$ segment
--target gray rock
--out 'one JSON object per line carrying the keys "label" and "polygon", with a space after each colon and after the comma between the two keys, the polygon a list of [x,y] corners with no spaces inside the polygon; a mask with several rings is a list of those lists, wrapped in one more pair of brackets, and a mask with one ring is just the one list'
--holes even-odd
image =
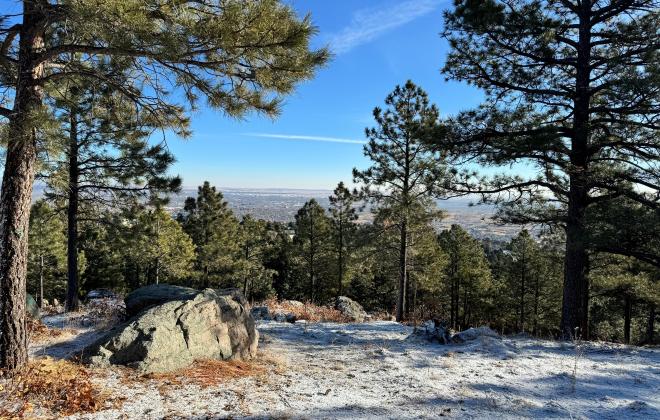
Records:
{"label": "gray rock", "polygon": [[[179,289],[160,285],[165,291],[161,292],[149,286],[152,291],[156,290],[154,298],[148,298],[148,293],[142,289],[138,294],[143,307],[148,302],[154,305],[143,310],[124,323],[114,328],[83,351],[83,360],[96,366],[119,365],[130,366],[144,373],[173,371],[187,366],[195,360],[210,359],[248,359],[256,355],[258,340],[258,333],[252,318],[239,299],[234,297],[236,291],[217,291],[210,288],[200,292],[184,288]],[[165,302],[155,304],[157,297],[169,297]],[[180,294],[178,299],[174,299],[167,291]],[[134,312],[140,305],[132,304],[131,307]]]}
{"label": "gray rock", "polygon": [[191,288],[180,286],[165,284],[152,284],[137,289],[128,294],[124,299],[127,313],[128,316],[133,316],[145,309],[152,306],[175,300],[188,300],[194,297],[199,291]]}
{"label": "gray rock", "polygon": [[354,322],[364,322],[367,317],[367,314],[360,304],[345,296],[341,296],[336,299],[335,304],[335,308],[341,312],[345,316]]}
{"label": "gray rock", "polygon": [[455,343],[462,343],[468,341],[474,340],[481,337],[501,338],[497,332],[486,326],[475,328],[470,328],[461,332],[455,334],[451,337],[451,341]]}
{"label": "gray rock", "polygon": [[297,319],[296,315],[292,313],[291,313],[278,312],[273,314],[273,320],[274,320],[278,322],[284,322],[295,323]]}
{"label": "gray rock", "polygon": [[271,317],[268,306],[257,306],[252,308],[250,312],[252,317],[256,320],[271,320]]}
{"label": "gray rock", "polygon": [[449,344],[451,340],[451,334],[449,328],[448,329],[444,323],[438,320],[430,320],[425,322],[420,326],[415,328],[412,334],[413,337],[418,337],[423,338],[431,342],[437,342],[441,344]]}
{"label": "gray rock", "polygon": [[283,306],[284,305],[287,305],[295,307],[304,307],[304,303],[299,301],[293,300],[286,300],[282,301]]}
{"label": "gray rock", "polygon": [[40,311],[36,301],[34,297],[30,294],[26,294],[26,312],[30,317],[34,319],[38,319],[40,314]]}

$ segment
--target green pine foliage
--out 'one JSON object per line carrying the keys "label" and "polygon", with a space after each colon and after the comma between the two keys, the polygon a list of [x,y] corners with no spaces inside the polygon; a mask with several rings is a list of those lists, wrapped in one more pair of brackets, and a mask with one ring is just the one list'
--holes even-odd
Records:
{"label": "green pine foliage", "polygon": [[480,243],[461,227],[453,224],[450,229],[441,232],[438,239],[441,247],[448,259],[445,270],[445,284],[444,293],[447,297],[445,303],[449,313],[443,313],[452,328],[460,330],[469,326],[488,322],[493,305],[492,298],[493,285],[491,271],[483,248]]}
{"label": "green pine foliage", "polygon": [[65,225],[62,218],[53,207],[43,200],[39,200],[33,204],[30,220],[28,267],[28,292],[35,296],[41,307],[42,298],[51,301],[55,298],[62,299],[66,288],[66,248]]}
{"label": "green pine foliage", "polygon": [[445,170],[436,148],[430,144],[431,137],[438,134],[440,127],[438,123],[439,113],[437,108],[429,102],[428,95],[411,81],[407,81],[404,86],[397,86],[385,99],[386,109],[375,108],[373,114],[377,127],[366,129],[366,135],[369,140],[363,152],[372,162],[372,166],[363,171],[353,170],[354,180],[361,185],[360,194],[361,198],[376,205],[376,211],[384,226],[397,231],[399,238],[399,278],[397,308],[397,319],[401,321],[410,310],[405,308],[409,300],[407,294],[409,287],[407,274],[410,242],[410,228],[424,219],[431,221],[441,215],[434,208],[429,198],[441,194]]}
{"label": "green pine foliage", "polygon": [[294,269],[296,273],[296,279],[294,289],[299,296],[304,296],[314,303],[325,302],[336,294],[336,281],[333,282],[331,248],[331,222],[324,209],[315,199],[311,199],[301,207],[295,216],[295,225],[293,243],[294,253]]}

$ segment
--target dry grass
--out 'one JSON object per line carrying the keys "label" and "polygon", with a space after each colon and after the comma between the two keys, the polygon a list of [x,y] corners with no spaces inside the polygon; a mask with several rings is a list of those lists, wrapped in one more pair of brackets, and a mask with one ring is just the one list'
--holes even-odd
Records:
{"label": "dry grass", "polygon": [[269,373],[275,373],[280,374],[284,372],[285,362],[280,358],[262,353],[256,358],[248,361],[236,360],[199,360],[187,367],[173,372],[142,375],[138,378],[132,378],[127,380],[154,380],[164,385],[172,385],[193,384],[204,388],[211,387],[234,380],[251,377],[259,381],[265,381]]}
{"label": "dry grass", "polygon": [[297,305],[289,303],[291,301],[278,301],[275,299],[269,299],[260,304],[268,307],[271,314],[280,313],[291,313],[295,315],[297,320],[305,320],[311,322],[327,322],[348,323],[352,321],[345,316],[338,310],[328,306],[320,306],[307,302],[302,305]]}
{"label": "dry grass", "polygon": [[[83,366],[68,361],[45,358],[30,361],[25,369],[9,377],[3,376],[0,382],[0,419],[34,418],[40,415],[50,417],[57,417],[80,413],[95,412],[103,408],[109,396],[92,383],[90,372]],[[39,414],[34,412],[35,408],[39,409]]]}
{"label": "dry grass", "polygon": [[70,329],[49,328],[39,320],[28,319],[27,326],[29,341],[32,344],[38,344],[50,341],[54,339],[73,335],[74,331]]}

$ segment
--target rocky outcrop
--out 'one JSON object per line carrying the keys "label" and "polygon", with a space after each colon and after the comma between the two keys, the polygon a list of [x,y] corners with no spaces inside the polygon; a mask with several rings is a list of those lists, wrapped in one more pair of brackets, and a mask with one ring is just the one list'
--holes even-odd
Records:
{"label": "rocky outcrop", "polygon": [[343,315],[353,322],[364,322],[368,317],[368,315],[361,305],[349,298],[344,296],[341,296],[336,299],[335,304],[335,308],[340,311]]}
{"label": "rocky outcrop", "polygon": [[126,297],[127,314],[133,316],[128,321],[114,328],[96,342],[84,350],[83,359],[89,363],[101,366],[115,364],[130,366],[144,373],[173,371],[187,366],[195,360],[208,359],[248,359],[256,355],[258,336],[254,321],[244,306],[244,299],[234,290],[219,290],[207,289],[203,291],[167,285],[152,285],[137,290]]}

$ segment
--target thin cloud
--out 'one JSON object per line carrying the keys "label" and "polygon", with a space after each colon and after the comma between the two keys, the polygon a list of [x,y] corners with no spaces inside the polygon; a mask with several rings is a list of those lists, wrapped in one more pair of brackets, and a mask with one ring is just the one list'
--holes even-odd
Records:
{"label": "thin cloud", "polygon": [[352,139],[332,137],[319,136],[301,135],[281,134],[263,133],[243,133],[242,136],[248,136],[264,138],[279,139],[291,140],[306,141],[329,142],[333,143],[356,144],[365,144],[366,141]]}
{"label": "thin cloud", "polygon": [[350,24],[338,33],[331,35],[329,41],[333,52],[339,55],[347,52],[358,46],[372,41],[389,31],[406,24],[437,9],[442,0],[409,0],[404,2],[395,4],[386,8],[372,8],[359,10],[354,13]]}

